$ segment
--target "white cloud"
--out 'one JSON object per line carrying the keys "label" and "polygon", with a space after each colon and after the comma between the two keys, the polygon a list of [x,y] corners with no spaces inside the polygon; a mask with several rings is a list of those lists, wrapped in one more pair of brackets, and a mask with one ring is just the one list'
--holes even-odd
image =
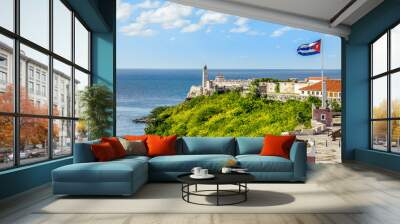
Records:
{"label": "white cloud", "polygon": [[126,19],[130,17],[133,9],[133,5],[130,4],[125,2],[122,2],[122,0],[117,0],[117,20],[122,20]]}
{"label": "white cloud", "polygon": [[162,7],[152,10],[145,11],[140,14],[136,19],[137,22],[144,24],[159,24],[165,29],[169,29],[180,28],[190,23],[190,20],[184,19],[192,14],[192,7],[185,6],[173,3],[166,2]]}
{"label": "white cloud", "polygon": [[202,14],[198,22],[199,23],[194,23],[190,24],[182,29],[181,31],[184,32],[195,32],[201,29],[205,26],[209,25],[222,24],[226,23],[228,20],[228,15],[211,11],[207,11],[203,13]]}
{"label": "white cloud", "polygon": [[147,9],[151,9],[160,7],[161,3],[162,2],[156,1],[146,0],[143,2],[135,5],[136,8]]}
{"label": "white cloud", "polygon": [[177,39],[174,37],[170,37],[169,41],[170,40],[171,41],[175,41]]}
{"label": "white cloud", "polygon": [[187,26],[182,29],[181,32],[187,33],[188,32],[195,32],[201,29],[202,27],[202,25],[198,24],[191,24]]}
{"label": "white cloud", "polygon": [[156,34],[157,32],[149,28],[146,28],[144,24],[138,23],[132,23],[128,25],[121,28],[121,32],[122,32],[129,36],[152,36]]}
{"label": "white cloud", "polygon": [[127,2],[123,2],[123,0],[117,0],[117,20],[123,20],[127,19],[131,16],[133,11],[136,9],[153,9],[161,6],[161,2],[157,1],[146,0],[138,4],[132,4]]}
{"label": "white cloud", "polygon": [[238,17],[234,24],[236,26],[228,31],[232,33],[244,33],[248,35],[254,36],[265,35],[265,33],[263,32],[259,32],[251,29],[248,24],[249,20],[249,19],[241,17]]}
{"label": "white cloud", "polygon": [[292,30],[296,30],[296,29],[291,27],[285,26],[273,31],[270,36],[271,37],[279,37],[283,35],[287,32]]}
{"label": "white cloud", "polygon": [[199,23],[204,25],[211,24],[223,24],[227,22],[228,20],[228,16],[224,14],[210,11],[206,11],[201,17]]}
{"label": "white cloud", "polygon": [[147,27],[155,24],[159,25],[164,29],[174,29],[183,27],[191,23],[185,18],[192,14],[192,7],[185,6],[173,3],[168,2],[160,6],[159,3],[146,1],[136,6],[139,7],[146,8],[155,7],[159,6],[158,8],[143,11],[136,17],[135,21],[130,24],[126,26],[122,27],[120,31],[130,36],[153,36],[158,32]]}

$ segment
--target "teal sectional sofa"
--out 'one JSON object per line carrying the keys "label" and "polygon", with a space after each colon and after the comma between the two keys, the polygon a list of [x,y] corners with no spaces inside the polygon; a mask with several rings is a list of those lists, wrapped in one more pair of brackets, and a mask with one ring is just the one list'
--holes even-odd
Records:
{"label": "teal sectional sofa", "polygon": [[121,159],[105,162],[96,162],[90,146],[98,141],[75,144],[74,163],[53,170],[52,175],[53,194],[82,195],[132,195],[142,186],[149,181],[155,182],[176,181],[176,177],[181,174],[190,172],[193,167],[199,166],[208,169],[212,172],[217,172],[230,160],[236,160],[241,167],[246,169],[256,177],[256,181],[263,182],[304,182],[306,178],[306,148],[305,143],[296,141],[292,146],[290,153],[290,159],[272,156],[258,156],[263,145],[263,137],[241,137],[237,138],[225,137],[185,137],[177,139],[177,155],[152,157],[140,156],[129,156]]}

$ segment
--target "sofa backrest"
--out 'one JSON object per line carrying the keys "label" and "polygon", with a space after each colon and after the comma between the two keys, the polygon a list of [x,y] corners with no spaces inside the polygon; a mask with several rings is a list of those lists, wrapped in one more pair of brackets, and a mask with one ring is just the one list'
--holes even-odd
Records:
{"label": "sofa backrest", "polygon": [[178,154],[187,154],[191,155],[202,154],[218,154],[235,155],[235,139],[232,137],[182,137],[177,145],[178,149]]}
{"label": "sofa backrest", "polygon": [[91,145],[100,143],[100,140],[92,140],[94,141],[90,141],[79,143],[75,143],[74,147],[73,160],[74,163],[78,163],[95,162],[96,160],[91,150]]}
{"label": "sofa backrest", "polygon": [[[182,137],[177,139],[177,154],[186,154],[190,155],[203,154],[223,154],[230,155],[259,154],[263,146],[264,137],[239,137],[235,138],[231,137]],[[95,144],[101,142],[98,140],[94,140],[75,144],[74,153],[73,157],[74,163],[95,162],[96,160],[91,150],[91,144]]]}
{"label": "sofa backrest", "polygon": [[258,154],[260,153],[263,146],[264,137],[237,137],[236,140],[236,155],[251,154]]}

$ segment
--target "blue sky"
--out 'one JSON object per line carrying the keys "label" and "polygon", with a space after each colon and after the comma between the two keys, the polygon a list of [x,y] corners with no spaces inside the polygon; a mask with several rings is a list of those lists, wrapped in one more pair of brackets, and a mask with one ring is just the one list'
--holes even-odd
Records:
{"label": "blue sky", "polygon": [[319,69],[321,64],[319,55],[305,57],[297,54],[296,50],[299,45],[321,39],[323,43],[325,69],[340,69],[341,64],[341,41],[339,37],[245,18],[180,5],[166,1],[148,0],[117,0],[117,68],[201,68],[205,63],[209,68],[246,69]]}

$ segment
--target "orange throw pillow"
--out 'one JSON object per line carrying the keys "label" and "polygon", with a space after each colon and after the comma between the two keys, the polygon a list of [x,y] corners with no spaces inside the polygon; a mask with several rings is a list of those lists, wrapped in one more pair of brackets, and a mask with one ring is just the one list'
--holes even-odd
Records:
{"label": "orange throw pillow", "polygon": [[264,144],[262,149],[260,155],[265,156],[278,156],[283,157],[289,159],[290,155],[290,149],[292,145],[296,139],[295,135],[282,136],[266,135],[264,138]]}
{"label": "orange throw pillow", "polygon": [[123,137],[127,140],[132,141],[139,141],[137,140],[143,141],[145,142],[147,138],[147,135],[142,135],[138,136],[132,135],[126,135]]}
{"label": "orange throw pillow", "polygon": [[118,138],[116,137],[103,137],[101,140],[101,142],[108,142],[112,147],[114,151],[117,158],[125,157],[126,155],[126,151],[123,146],[120,142]]}
{"label": "orange throw pillow", "polygon": [[101,162],[113,160],[117,158],[117,157],[115,154],[115,152],[111,144],[107,142],[102,142],[104,143],[94,144],[91,145],[91,149],[97,161]]}
{"label": "orange throw pillow", "polygon": [[176,141],[177,137],[176,135],[172,136],[164,136],[152,135],[148,135],[147,137],[148,155],[148,156],[152,157],[166,155],[176,155]]}

